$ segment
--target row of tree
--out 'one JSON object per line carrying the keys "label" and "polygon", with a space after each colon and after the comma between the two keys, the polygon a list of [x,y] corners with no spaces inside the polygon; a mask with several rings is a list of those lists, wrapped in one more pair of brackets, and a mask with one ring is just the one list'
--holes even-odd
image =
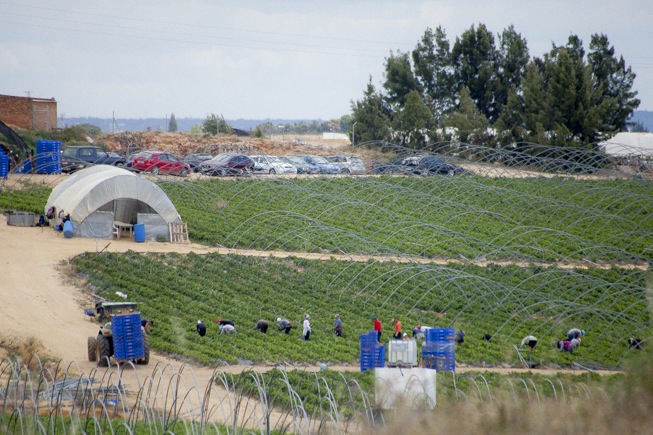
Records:
{"label": "row of tree", "polygon": [[372,140],[387,140],[418,148],[440,141],[454,139],[467,143],[497,146],[522,142],[579,146],[598,142],[604,135],[625,130],[629,119],[640,102],[632,88],[635,76],[622,57],[618,58],[606,35],[592,34],[587,54],[580,38],[572,34],[564,46],[554,46],[542,58],[530,57],[526,40],[511,26],[495,37],[484,24],[472,27],[450,44],[443,28],[427,29],[411,53],[391,52],[385,63],[385,79],[380,90],[376,89],[370,78],[362,99],[352,103],[352,121],[356,143]]}

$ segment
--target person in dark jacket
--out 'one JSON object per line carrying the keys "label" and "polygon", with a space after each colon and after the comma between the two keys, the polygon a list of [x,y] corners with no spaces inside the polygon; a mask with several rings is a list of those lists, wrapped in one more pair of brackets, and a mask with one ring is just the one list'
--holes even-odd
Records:
{"label": "person in dark jacket", "polygon": [[200,319],[199,321],[198,319],[196,328],[198,333],[201,337],[204,337],[206,334],[206,327]]}
{"label": "person in dark jacket", "polygon": [[643,340],[640,338],[632,338],[632,337],[628,339],[628,345],[629,343],[628,349],[630,350],[631,349],[642,350],[643,346]]}
{"label": "person in dark jacket", "polygon": [[340,337],[342,336],[343,328],[343,324],[339,314],[336,314],[334,324],[334,329],[333,327],[336,336]]}
{"label": "person in dark jacket", "polygon": [[234,321],[230,320],[224,320],[220,318],[217,318],[216,321],[216,325],[217,323],[219,327],[226,325],[230,325],[235,327],[235,325]]}
{"label": "person in dark jacket", "polygon": [[464,342],[465,332],[462,330],[458,330],[460,331],[456,331],[454,335],[454,339],[455,343],[460,344],[461,344]]}
{"label": "person in dark jacket", "polygon": [[267,321],[263,319],[262,319],[258,321],[255,326],[255,330],[257,330],[263,333],[267,333],[267,328],[268,330],[269,325]]}

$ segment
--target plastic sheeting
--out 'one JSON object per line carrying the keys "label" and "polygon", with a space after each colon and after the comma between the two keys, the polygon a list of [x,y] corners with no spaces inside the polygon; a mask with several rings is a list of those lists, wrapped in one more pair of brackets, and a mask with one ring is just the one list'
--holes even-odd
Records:
{"label": "plastic sheeting", "polygon": [[422,408],[433,409],[436,405],[436,371],[422,368],[410,368],[406,369],[394,368],[377,368],[375,371],[375,402],[377,407],[383,409],[394,409],[398,408],[413,409],[418,409]]}
{"label": "plastic sheeting", "polygon": [[[108,165],[95,165],[75,173],[54,188],[46,204],[45,211],[54,205],[57,217],[63,210],[63,214],[69,214],[78,237],[112,239],[112,221],[117,221],[134,224],[141,223],[150,224],[152,235],[151,240],[168,239],[168,222],[182,221],[178,212],[164,191],[154,183],[127,170]],[[143,222],[138,221],[140,213],[146,217]]]}

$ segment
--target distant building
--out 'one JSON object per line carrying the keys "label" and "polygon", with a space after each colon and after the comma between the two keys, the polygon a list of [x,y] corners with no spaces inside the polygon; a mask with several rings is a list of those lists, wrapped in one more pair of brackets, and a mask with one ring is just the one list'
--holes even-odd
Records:
{"label": "distant building", "polygon": [[609,140],[599,143],[608,155],[625,157],[632,156],[649,157],[653,156],[653,133],[639,133],[623,132],[617,134]]}
{"label": "distant building", "polygon": [[57,127],[57,103],[55,99],[46,99],[27,97],[0,95],[0,120],[7,124],[30,130],[38,130],[51,131]]}

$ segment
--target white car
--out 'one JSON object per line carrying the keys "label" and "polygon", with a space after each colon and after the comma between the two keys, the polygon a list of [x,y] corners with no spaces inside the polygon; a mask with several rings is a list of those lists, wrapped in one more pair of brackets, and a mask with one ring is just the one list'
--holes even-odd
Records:
{"label": "white car", "polygon": [[325,158],[332,164],[340,168],[343,174],[366,174],[366,168],[361,158],[339,155],[335,156],[329,156]]}
{"label": "white car", "polygon": [[250,158],[255,162],[254,173],[277,174],[296,174],[297,170],[295,166],[277,156],[267,155],[251,155]]}

